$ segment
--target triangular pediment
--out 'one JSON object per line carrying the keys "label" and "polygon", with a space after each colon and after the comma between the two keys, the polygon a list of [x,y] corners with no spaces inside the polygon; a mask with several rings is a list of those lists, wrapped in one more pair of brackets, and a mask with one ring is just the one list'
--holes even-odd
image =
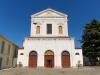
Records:
{"label": "triangular pediment", "polygon": [[55,17],[67,17],[67,15],[62,13],[49,8],[47,9],[42,11],[32,15],[32,17],[38,17],[36,18],[40,17],[44,17],[45,19],[45,17],[49,18],[52,17],[50,18]]}

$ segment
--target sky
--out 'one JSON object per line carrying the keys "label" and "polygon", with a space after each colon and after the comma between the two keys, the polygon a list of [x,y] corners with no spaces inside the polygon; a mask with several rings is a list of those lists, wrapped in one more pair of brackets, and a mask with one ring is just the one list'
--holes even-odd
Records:
{"label": "sky", "polygon": [[75,41],[76,47],[81,47],[81,45],[80,41],[82,37],[82,33],[84,28],[84,25],[91,22],[91,20],[96,19],[100,21],[100,0],[0,0],[0,34],[4,36],[11,41],[16,44],[20,47],[22,47],[24,37],[29,37],[30,33],[31,21],[30,22],[31,17],[29,17],[33,14],[46,9],[49,8],[51,8],[63,13],[67,14],[68,16],[68,24],[69,30],[68,28],[69,34],[69,35],[75,38]]}

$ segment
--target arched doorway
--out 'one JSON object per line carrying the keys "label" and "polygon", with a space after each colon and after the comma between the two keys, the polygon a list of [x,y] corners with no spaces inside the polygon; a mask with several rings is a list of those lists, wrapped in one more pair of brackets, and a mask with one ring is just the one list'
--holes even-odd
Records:
{"label": "arched doorway", "polygon": [[54,52],[50,51],[52,50],[48,50],[45,52],[44,61],[44,66],[47,68],[53,68],[54,66]]}
{"label": "arched doorway", "polygon": [[34,68],[38,67],[37,66],[37,52],[35,51],[31,51],[29,54],[29,67]]}
{"label": "arched doorway", "polygon": [[67,68],[70,67],[70,53],[67,51],[63,51],[61,55],[62,66],[63,68]]}

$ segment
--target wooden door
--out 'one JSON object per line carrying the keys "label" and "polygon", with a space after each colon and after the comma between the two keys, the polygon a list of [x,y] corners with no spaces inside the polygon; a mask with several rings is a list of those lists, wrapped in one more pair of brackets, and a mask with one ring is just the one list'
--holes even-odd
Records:
{"label": "wooden door", "polygon": [[45,55],[45,67],[49,68],[53,68],[54,66],[54,56],[52,55]]}
{"label": "wooden door", "polygon": [[47,68],[53,68],[54,66],[54,54],[51,50],[47,50],[45,53],[44,60],[44,66]]}
{"label": "wooden door", "polygon": [[36,68],[37,66],[37,53],[36,52],[32,52],[31,54],[30,52],[29,59],[29,67],[32,68]]}
{"label": "wooden door", "polygon": [[70,54],[67,52],[63,52],[62,55],[61,60],[62,58],[61,62],[62,60],[62,66],[63,68],[67,68],[70,67]]}

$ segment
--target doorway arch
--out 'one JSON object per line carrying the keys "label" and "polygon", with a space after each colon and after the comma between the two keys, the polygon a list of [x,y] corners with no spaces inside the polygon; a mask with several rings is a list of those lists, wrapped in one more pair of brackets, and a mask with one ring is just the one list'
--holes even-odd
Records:
{"label": "doorway arch", "polygon": [[63,51],[61,54],[61,60],[63,69],[64,68],[66,68],[70,67],[70,53],[67,51]]}
{"label": "doorway arch", "polygon": [[36,68],[37,66],[37,52],[35,51],[31,51],[29,54],[29,67],[32,68]]}
{"label": "doorway arch", "polygon": [[44,66],[47,68],[53,68],[54,66],[54,52],[50,50],[47,50],[44,55]]}

